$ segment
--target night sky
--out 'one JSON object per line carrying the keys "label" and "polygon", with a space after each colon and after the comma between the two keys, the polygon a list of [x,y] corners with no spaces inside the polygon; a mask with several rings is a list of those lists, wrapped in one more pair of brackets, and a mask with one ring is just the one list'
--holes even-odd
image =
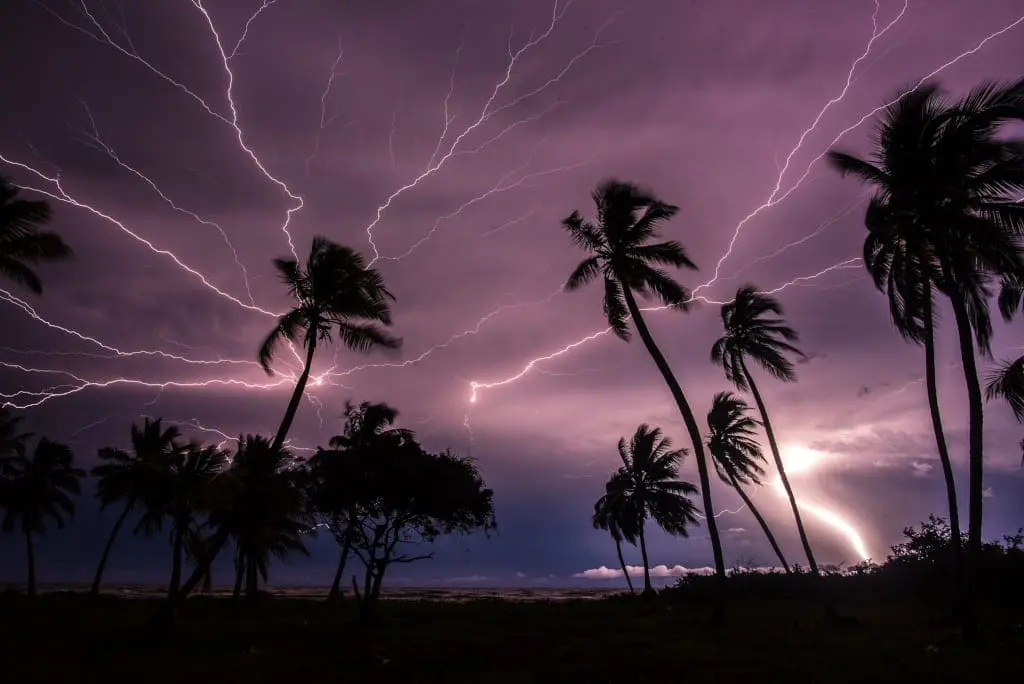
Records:
{"label": "night sky", "polygon": [[[1011,0],[872,0],[564,1],[277,0],[218,1],[8,0],[0,5],[0,53],[6,86],[0,113],[0,171],[17,183],[75,203],[56,201],[53,225],[77,252],[73,262],[42,267],[46,293],[36,298],[0,283],[0,385],[33,431],[70,443],[84,468],[94,464],[97,447],[126,444],[130,424],[144,414],[181,422],[184,434],[213,442],[243,432],[274,433],[298,371],[284,352],[271,378],[255,364],[257,346],[290,301],[272,271],[271,258],[306,253],[313,235],[322,234],[374,258],[395,296],[395,332],[406,341],[400,354],[319,353],[310,390],[290,434],[300,455],[340,432],[345,399],[391,402],[427,447],[472,454],[496,495],[499,535],[442,541],[436,559],[396,570],[394,580],[415,583],[606,586],[576,574],[618,564],[610,538],[590,526],[591,507],[617,463],[616,440],[649,421],[685,447],[687,436],[666,387],[639,340],[627,344],[606,333],[557,354],[604,329],[599,285],[565,295],[558,289],[583,254],[571,246],[558,221],[576,209],[591,215],[590,189],[608,175],[641,183],[681,209],[664,237],[681,241],[701,270],[678,275],[707,299],[723,301],[745,280],[778,294],[808,356],[794,385],[760,380],[798,498],[852,525],[870,556],[881,561],[904,527],[944,508],[944,495],[923,385],[924,352],[901,341],[859,262],[866,190],[816,161],[832,144],[863,154],[876,108],[933,71],[956,94],[984,79],[1018,78],[1024,59],[1024,2]],[[653,312],[647,318],[702,423],[714,392],[729,388],[708,353],[721,328],[717,304],[699,303],[689,314]],[[986,536],[997,537],[1024,524],[1018,424],[1001,403],[986,410]],[[40,543],[40,581],[89,580],[114,514],[98,514],[89,482],[74,526]],[[966,511],[966,399],[951,315],[943,309],[938,351],[940,400]],[[770,565],[774,556],[735,494],[713,482],[728,565]],[[125,538],[116,546],[108,574],[112,582],[164,582],[170,567],[167,541]],[[699,569],[712,562],[707,536],[700,527],[686,540],[651,533],[651,564]],[[333,538],[312,540],[313,558],[271,567],[273,584],[328,584],[336,557]],[[849,532],[809,513],[807,526],[821,562],[853,564],[863,558]],[[754,495],[792,560],[800,549],[785,499],[770,485]],[[0,557],[0,580],[21,580],[22,540],[6,537]],[[997,321],[996,356],[1019,355],[1022,335]],[[683,475],[696,482],[695,464],[688,458]]]}

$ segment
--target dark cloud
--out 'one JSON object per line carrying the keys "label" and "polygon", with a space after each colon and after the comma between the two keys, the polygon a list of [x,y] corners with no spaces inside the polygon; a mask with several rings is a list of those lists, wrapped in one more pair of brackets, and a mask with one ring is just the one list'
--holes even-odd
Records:
{"label": "dark cloud", "polygon": [[[754,2],[620,4],[602,0],[571,5],[550,37],[523,55],[490,108],[494,112],[563,73],[557,83],[492,116],[464,138],[456,152],[475,149],[516,125],[475,154],[457,154],[382,211],[373,236],[384,257],[397,257],[434,230],[410,257],[378,263],[397,298],[394,317],[406,349],[394,357],[338,353],[338,376],[303,405],[293,428],[297,446],[315,447],[337,432],[344,399],[388,400],[430,447],[470,451],[498,493],[499,536],[442,542],[437,558],[396,578],[408,581],[565,582],[588,568],[617,567],[613,545],[588,519],[605,475],[616,466],[615,441],[644,421],[660,425],[682,447],[687,439],[670,397],[642,346],[605,335],[536,365],[514,382],[482,390],[470,405],[470,382],[497,382],[603,328],[599,287],[553,296],[582,254],[569,246],[557,223],[574,209],[591,212],[589,192],[598,179],[612,174],[648,185],[682,210],[665,235],[683,242],[701,271],[679,276],[690,288],[711,279],[740,222],[769,197],[792,147],[842,85],[870,36],[872,3]],[[316,233],[370,252],[366,230],[388,197],[421,174],[438,145],[444,104],[461,42],[441,157],[479,114],[506,72],[510,34],[513,51],[546,31],[553,7],[548,2],[353,3],[280,1],[255,20],[233,66],[233,94],[244,143],[306,203],[289,224],[300,255]],[[175,204],[223,227],[247,270],[254,301],[272,312],[288,307],[269,260],[290,252],[280,226],[293,202],[240,150],[233,128],[136,60],[57,21],[37,3],[2,3],[0,59],[18,68],[18,105],[0,108],[0,155],[60,176],[64,188],[202,273],[219,289],[248,302],[242,275],[218,231],[170,208],[145,182],[84,141],[91,112],[100,135],[125,162],[149,176]],[[943,508],[944,495],[936,464],[923,382],[923,353],[893,332],[884,299],[856,265],[788,286],[779,295],[807,353],[795,384],[761,383],[785,457],[800,463],[815,449],[816,466],[794,476],[799,495],[844,517],[876,557],[897,540],[903,526]],[[43,268],[47,294],[30,302],[42,317],[126,351],[154,349],[191,358],[250,360],[273,318],[238,307],[110,223],[83,210],[57,203],[55,224],[79,253],[73,263]],[[124,443],[131,420],[147,413],[230,433],[273,430],[288,399],[288,375],[269,378],[253,365],[198,365],[152,356],[111,358],[48,356],[37,352],[111,353],[33,321],[14,306],[3,305],[3,347],[0,360],[102,382],[118,377],[138,381],[85,389],[26,411],[30,429],[71,441],[86,466],[99,446]],[[745,223],[707,296],[722,301],[744,281],[772,289],[859,255],[864,191],[817,164],[799,190]],[[994,0],[979,8],[946,1],[914,4],[861,64],[844,99],[831,107],[791,159],[780,189],[786,193],[837,134],[877,106],[897,87],[931,71],[1019,16],[1017,2]],[[122,3],[127,31],[139,55],[230,120],[225,73],[204,16],[189,3]],[[717,305],[700,303],[689,313],[651,313],[648,321],[700,417],[726,381],[707,355],[720,327]],[[1006,407],[992,406],[985,419],[988,455],[986,531],[998,535],[1019,521],[1019,498],[1001,495],[1019,484],[1019,427]],[[51,578],[87,578],[109,520],[86,501],[72,531],[42,543],[40,572]],[[950,315],[941,309],[939,393],[958,476],[965,471],[966,401]],[[960,90],[984,78],[1016,77],[1023,53],[1017,27],[942,74],[950,89]],[[118,581],[163,581],[167,545],[127,538],[111,571]],[[771,565],[773,556],[746,512],[722,514],[728,534],[727,561]],[[700,569],[711,557],[700,527],[686,540],[651,533],[652,564]],[[275,581],[323,583],[333,567],[332,540],[317,539],[315,556],[274,572]],[[258,2],[209,2],[204,3],[229,53]],[[808,523],[824,562],[858,560],[843,530],[813,519]],[[786,548],[799,552],[784,500],[769,486],[756,494]],[[3,391],[39,390],[75,379],[2,369]],[[114,4],[87,3],[114,39],[129,50]],[[44,5],[82,28],[90,26],[73,2],[46,0]],[[1000,357],[1022,342],[1019,331],[1000,324],[995,333]],[[215,384],[157,390],[159,382],[200,383],[210,379],[243,381],[263,388]],[[21,168],[0,164],[19,183],[56,190]],[[843,148],[863,151],[868,125],[842,138]],[[735,511],[736,496],[715,482],[716,506]],[[896,1],[880,3],[879,26],[887,24],[903,6]],[[21,570],[6,538],[4,576]],[[324,93],[341,42],[344,52],[329,93]],[[335,363],[329,351],[317,360],[317,373]],[[610,18],[594,49],[574,62]],[[683,476],[697,480],[691,458]]]}

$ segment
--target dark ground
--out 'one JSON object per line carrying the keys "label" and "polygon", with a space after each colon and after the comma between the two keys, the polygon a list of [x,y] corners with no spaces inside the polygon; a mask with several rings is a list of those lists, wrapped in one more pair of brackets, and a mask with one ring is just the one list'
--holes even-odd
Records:
{"label": "dark ground", "polygon": [[98,599],[72,594],[45,595],[33,602],[17,594],[0,595],[0,681],[20,684],[60,682],[119,684],[272,682],[290,684],[311,682],[623,682],[660,680],[670,682],[975,682],[1024,681],[1024,618],[1019,609],[986,609],[984,642],[973,648],[965,646],[955,629],[934,624],[927,609],[910,603],[845,606],[844,613],[860,620],[860,627],[829,623],[815,607],[800,602],[746,599],[732,604],[726,627],[709,630],[707,608],[657,600],[652,604],[621,599],[521,604],[493,601],[458,604],[402,601],[382,602],[379,623],[365,628],[354,623],[355,606],[347,601],[332,607],[311,600],[264,598],[252,606],[223,599],[189,599],[173,636],[162,644],[149,643],[142,628],[159,603],[150,600]]}

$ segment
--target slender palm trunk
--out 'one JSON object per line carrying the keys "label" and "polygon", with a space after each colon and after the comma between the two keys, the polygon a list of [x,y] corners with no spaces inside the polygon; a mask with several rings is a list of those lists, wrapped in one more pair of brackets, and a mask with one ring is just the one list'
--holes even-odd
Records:
{"label": "slender palm trunk", "polygon": [[811,571],[814,576],[819,577],[820,573],[802,521],[797,502],[791,486],[788,480],[765,405],[755,382],[744,361],[741,360],[741,367],[759,410],[779,476],[789,500],[793,512],[801,542]]}
{"label": "slender palm trunk", "polygon": [[258,573],[257,560],[255,556],[251,555],[247,559],[246,584],[246,598],[250,600],[257,598],[258,594]]}
{"label": "slender palm trunk", "polygon": [[217,531],[209,541],[207,548],[209,557],[200,562],[189,578],[176,593],[168,596],[151,620],[148,627],[152,638],[159,639],[166,637],[174,624],[180,605],[208,574],[209,568],[228,540],[230,534],[223,529]]}
{"label": "slender palm trunk", "polygon": [[968,392],[970,425],[969,430],[969,510],[968,537],[964,581],[964,602],[963,609],[964,631],[969,638],[973,638],[977,632],[975,606],[978,577],[978,565],[980,560],[983,507],[983,403],[975,358],[970,320],[964,302],[955,296],[951,300],[957,326],[964,373]]}
{"label": "slender palm trunk", "polygon": [[964,564],[962,538],[954,474],[945,438],[937,392],[936,367],[932,305],[931,296],[926,296],[924,303],[924,309],[926,372],[926,384],[931,418],[946,488],[951,534],[951,549],[954,568],[954,604],[958,605],[962,600]]}
{"label": "slender palm trunk", "polygon": [[172,562],[172,573],[167,596],[172,597],[178,592],[181,581],[183,554],[184,535],[185,529],[183,524],[176,523],[174,534]]}
{"label": "slender palm trunk", "polygon": [[332,602],[340,597],[341,589],[341,583],[344,571],[351,548],[350,541],[346,538],[341,551],[338,565],[327,600],[328,602]]}
{"label": "slender palm trunk", "polygon": [[236,551],[234,562],[235,570],[235,576],[232,596],[234,600],[240,599],[244,574],[244,556],[239,547]]}
{"label": "slender palm trunk", "polygon": [[772,548],[776,554],[784,569],[787,574],[791,574],[791,569],[786,560],[780,547],[766,522],[760,513],[735,477],[730,473],[730,483],[737,492],[744,504],[753,515],[765,534]]}
{"label": "slender palm trunk", "polygon": [[621,566],[628,586],[631,594],[635,594],[635,590],[625,562],[622,551],[622,545],[620,539],[614,538],[617,554]]}
{"label": "slender palm trunk", "polygon": [[281,448],[286,438],[296,414],[307,384],[316,347],[316,337],[314,333],[307,338],[308,346],[304,369],[299,377],[282,421],[272,445],[272,449],[276,450]]}
{"label": "slender palm trunk", "polygon": [[122,526],[132,509],[134,501],[129,501],[115,523],[107,541],[98,566],[90,592],[92,596],[98,596],[106,564],[114,542]]}
{"label": "slender palm trunk", "polygon": [[36,569],[34,547],[31,532],[27,530],[25,532],[27,559],[27,568],[28,572],[27,583],[27,593],[28,597],[33,598],[37,597]]}
{"label": "slender palm trunk", "polygon": [[627,305],[634,323],[641,338],[668,386],[683,419],[691,440],[697,465],[703,505],[714,557],[717,582],[717,594],[716,617],[720,617],[724,611],[725,585],[726,576],[723,552],[711,497],[708,468],[699,427],[692,411],[684,395],[665,358],[656,344],[643,318],[632,292],[627,286],[623,290]]}
{"label": "slender palm trunk", "polygon": [[653,588],[650,579],[650,573],[648,556],[646,546],[644,527],[643,523],[640,524],[639,537],[640,547],[644,569],[644,589],[643,594],[646,595],[653,593]]}

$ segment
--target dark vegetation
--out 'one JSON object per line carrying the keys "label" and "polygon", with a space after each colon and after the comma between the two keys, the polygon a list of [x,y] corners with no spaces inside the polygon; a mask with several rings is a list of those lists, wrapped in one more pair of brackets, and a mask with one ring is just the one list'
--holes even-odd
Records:
{"label": "dark vegetation", "polygon": [[[870,161],[832,150],[831,166],[875,187],[865,218],[864,262],[904,339],[923,348],[930,412],[949,510],[912,529],[882,565],[865,563],[843,570],[818,565],[760,387],[763,379],[794,382],[799,339],[776,298],[746,284],[721,309],[723,334],[709,352],[736,392],[750,393],[757,411],[731,391],[715,394],[702,432],[697,412],[645,323],[638,297],[685,311],[694,298],[664,267],[697,269],[677,241],[657,242],[659,228],[680,211],[637,185],[609,179],[594,189],[595,220],[574,211],[562,224],[572,242],[589,253],[568,278],[567,290],[602,281],[604,315],[618,338],[629,342],[634,328],[665,382],[689,437],[688,448],[673,449],[659,427],[642,425],[617,448],[622,461],[593,510],[593,525],[609,532],[628,580],[623,544],[637,545],[643,562],[644,600],[623,596],[601,602],[521,605],[483,603],[460,605],[378,603],[389,566],[430,558],[429,543],[442,535],[495,529],[492,495],[472,460],[424,451],[412,432],[394,427],[398,412],[386,404],[347,404],[342,433],[309,459],[295,458],[287,448],[289,431],[309,381],[316,351],[336,341],[356,352],[397,349],[402,341],[391,335],[390,291],[356,251],[317,237],[304,264],[282,258],[273,262],[294,303],[259,347],[258,360],[269,374],[280,343],[297,345],[305,363],[275,436],[240,435],[234,450],[182,440],[176,429],[153,419],[132,427],[127,447],[102,448],[93,474],[100,504],[120,511],[99,561],[91,596],[35,596],[33,539],[70,518],[85,475],[66,446],[22,433],[17,416],[0,414],[0,497],[4,530],[25,537],[28,593],[2,597],[5,664],[29,677],[65,681],[89,665],[106,681],[146,676],[147,680],[301,678],[311,681],[365,678],[521,681],[532,673],[580,681],[616,681],[666,673],[699,681],[755,677],[772,680],[987,680],[1022,668],[1024,598],[1022,532],[995,544],[982,541],[984,397],[1004,400],[1024,420],[1024,358],[993,363],[983,394],[977,359],[991,360],[991,302],[1008,321],[1021,309],[1024,277],[1024,141],[1001,136],[1003,123],[1024,120],[1024,80],[1007,85],[983,84],[958,101],[945,101],[936,85],[921,86],[891,105],[880,122]],[[969,397],[967,532],[965,539],[934,376],[938,302],[951,308]],[[50,216],[45,203],[23,201],[12,185],[0,184],[0,274],[39,294],[42,286],[31,265],[71,255],[59,237],[40,228]],[[166,534],[173,551],[166,600],[127,602],[96,596],[120,533]],[[745,500],[779,559],[778,573],[728,572],[714,515],[711,469]],[[306,536],[330,533],[339,547],[328,603],[267,598],[259,592],[274,560],[307,553]],[[655,593],[649,575],[645,530],[650,522],[679,537],[698,524],[706,526],[714,562],[713,575],[685,577],[676,587]],[[768,461],[758,438],[761,429],[801,540],[801,558],[788,560],[744,489],[762,485]],[[222,552],[234,557],[234,602],[186,597],[211,580],[211,562]],[[680,481],[679,465],[693,451],[699,483]],[[60,634],[60,659],[54,658],[53,634]]]}

